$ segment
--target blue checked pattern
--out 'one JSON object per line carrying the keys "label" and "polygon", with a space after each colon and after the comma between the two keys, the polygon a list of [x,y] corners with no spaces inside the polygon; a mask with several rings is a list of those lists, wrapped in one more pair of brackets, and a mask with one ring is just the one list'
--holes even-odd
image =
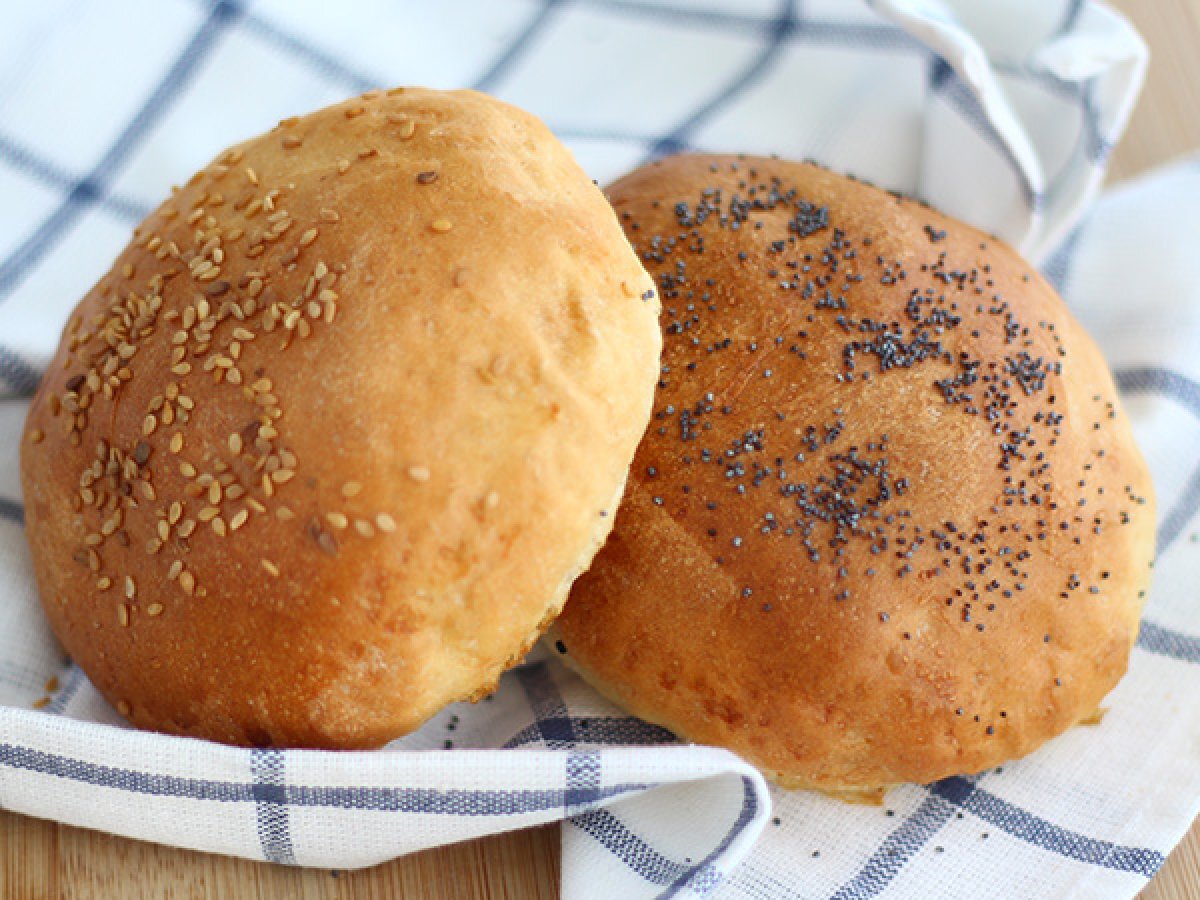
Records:
{"label": "blue checked pattern", "polygon": [[[0,210],[0,572],[0,798],[12,809],[150,839],[288,864],[352,867],[452,840],[563,819],[565,897],[711,896],[750,898],[953,896],[1130,896],[1150,877],[1198,810],[1200,763],[1186,753],[1199,737],[1200,638],[1191,587],[1200,571],[1195,537],[1200,499],[1200,364],[1194,358],[1200,321],[1180,314],[1187,297],[1200,309],[1199,272],[1163,251],[1172,242],[1195,241],[1200,166],[1184,167],[1101,201],[1080,225],[1140,83],[1144,50],[1125,24],[1091,2],[950,3],[940,9],[923,0],[879,0],[861,5],[830,0],[461,0],[327,13],[316,3],[171,0],[158,6],[152,33],[123,35],[133,17],[86,8],[68,18],[28,11],[0,39],[0,72],[0,190],[13,199]],[[1074,304],[1110,355],[1155,471],[1160,496],[1159,575],[1132,665],[1103,726],[1073,731],[1031,758],[993,772],[893,790],[886,811],[843,806],[815,795],[768,789],[759,775],[723,751],[680,746],[668,731],[621,714],[544,655],[514,670],[486,703],[451,709],[383,753],[338,755],[224,748],[128,731],[52,641],[38,611],[23,544],[15,449],[23,413],[67,313],[165,189],[232,141],[283,116],[374,87],[407,82],[486,89],[541,114],[601,181],[666,152],[716,148],[814,157],[933,202],[1021,245]],[[1124,259],[1158,260],[1135,321],[1122,318]],[[114,98],[129,101],[121,118],[64,142],[61,125]],[[29,709],[52,674],[60,683],[40,713]],[[103,66],[88,66],[87,47],[107,47]],[[347,17],[373,23],[359,32],[339,27]],[[135,47],[174,48],[144,60]]]}

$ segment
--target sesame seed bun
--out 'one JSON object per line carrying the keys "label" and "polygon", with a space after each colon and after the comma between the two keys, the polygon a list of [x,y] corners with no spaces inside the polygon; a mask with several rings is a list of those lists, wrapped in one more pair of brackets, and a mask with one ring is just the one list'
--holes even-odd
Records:
{"label": "sesame seed bun", "polygon": [[481,696],[535,640],[608,532],[630,461],[648,418],[660,347],[657,298],[603,196],[541,122],[526,113],[477,93],[406,89],[372,93],[294,120],[222,154],[151,215],[74,313],[29,413],[21,457],[29,540],[46,614],[64,646],[108,699],[137,726],[243,744],[347,748],[376,746],[415,728],[448,702]]}
{"label": "sesame seed bun", "polygon": [[681,156],[640,168],[607,191],[632,242],[661,288],[665,355],[650,429],[639,448],[614,532],[553,627],[560,652],[596,686],[630,710],[691,740],[733,748],[781,784],[865,796],[896,783],[977,772],[1026,753],[1092,714],[1126,669],[1154,553],[1152,488],[1105,361],[1052,288],[1008,246],[925,206],[811,165],[765,159]]}

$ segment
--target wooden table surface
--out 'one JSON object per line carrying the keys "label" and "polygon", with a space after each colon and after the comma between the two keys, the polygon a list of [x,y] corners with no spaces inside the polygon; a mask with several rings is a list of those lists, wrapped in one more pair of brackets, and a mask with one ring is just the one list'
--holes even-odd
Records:
{"label": "wooden table surface", "polygon": [[[532,900],[557,897],[560,864],[558,827],[551,826],[425,852],[364,871],[349,873],[291,869],[147,844],[28,818],[0,811],[0,894],[5,898],[297,898],[444,898],[450,900],[513,898]],[[1129,130],[1113,157],[1110,181],[1120,181],[1171,158],[1200,148],[1200,0],[1116,0],[1114,4],[1133,20],[1151,47],[1152,59],[1146,87]],[[1143,900],[1200,900],[1200,820],[1142,895]]]}

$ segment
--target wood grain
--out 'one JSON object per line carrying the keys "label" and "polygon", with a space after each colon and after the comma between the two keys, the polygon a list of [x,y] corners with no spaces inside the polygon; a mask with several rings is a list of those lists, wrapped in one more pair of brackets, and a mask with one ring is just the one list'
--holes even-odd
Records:
{"label": "wood grain", "polygon": [[1200,0],[1117,0],[1111,4],[1134,23],[1149,45],[1151,60],[1143,93],[1131,119],[1128,131],[1114,151],[1109,172],[1109,182],[1120,181],[1181,155],[1195,152],[1200,145]]}
{"label": "wood grain", "polygon": [[[154,897],[205,900],[230,897],[317,900],[402,897],[435,900],[549,900],[559,895],[559,829],[551,826],[424,852],[365,871],[350,873],[291,869],[131,841],[0,811],[0,885],[4,897],[86,900],[120,897]],[[1110,181],[1122,180],[1200,146],[1200,0],[1119,0],[1114,4],[1131,18],[1148,41],[1153,57],[1144,93],[1127,135],[1113,155]],[[1200,826],[1199,822],[1142,895],[1143,900],[1200,900]]]}
{"label": "wood grain", "polygon": [[153,845],[0,811],[0,896],[7,898],[51,898],[65,900],[112,900],[116,898],[167,898],[171,900],[223,900],[227,898],[286,898],[290,900],[349,900],[355,898],[420,898],[424,900],[552,900],[559,895],[559,831],[555,825],[422,852],[372,869],[353,872],[290,868]]}
{"label": "wood grain", "polygon": [[1156,877],[1141,894],[1141,900],[1200,900],[1200,821],[1199,819],[1186,838],[1174,851]]}

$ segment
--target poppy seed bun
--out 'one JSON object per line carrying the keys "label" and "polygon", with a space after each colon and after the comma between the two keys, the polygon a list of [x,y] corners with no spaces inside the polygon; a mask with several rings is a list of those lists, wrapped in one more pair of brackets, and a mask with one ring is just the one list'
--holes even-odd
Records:
{"label": "poppy seed bun", "polygon": [[605,537],[637,442],[648,420],[660,350],[657,298],[604,197],[541,122],[521,111],[477,93],[407,89],[374,93],[295,119],[222,154],[146,220],[108,273],[80,303],[30,410],[23,447],[22,472],[35,573],[49,620],[65,647],[109,700],[137,726],[243,744],[345,748],[376,746],[415,728],[447,703],[484,694],[537,637]]}
{"label": "poppy seed bun", "polygon": [[979,771],[1024,754],[1091,714],[1126,669],[1153,555],[1154,516],[1150,481],[1102,356],[1049,285],[1006,245],[920,204],[811,165],[764,159],[681,156],[639,169],[611,186],[608,195],[661,292],[665,338],[663,367],[650,428],[638,451],[614,532],[588,573],[577,582],[554,631],[572,664],[616,702],[690,740],[732,748],[786,786],[857,792]]}

